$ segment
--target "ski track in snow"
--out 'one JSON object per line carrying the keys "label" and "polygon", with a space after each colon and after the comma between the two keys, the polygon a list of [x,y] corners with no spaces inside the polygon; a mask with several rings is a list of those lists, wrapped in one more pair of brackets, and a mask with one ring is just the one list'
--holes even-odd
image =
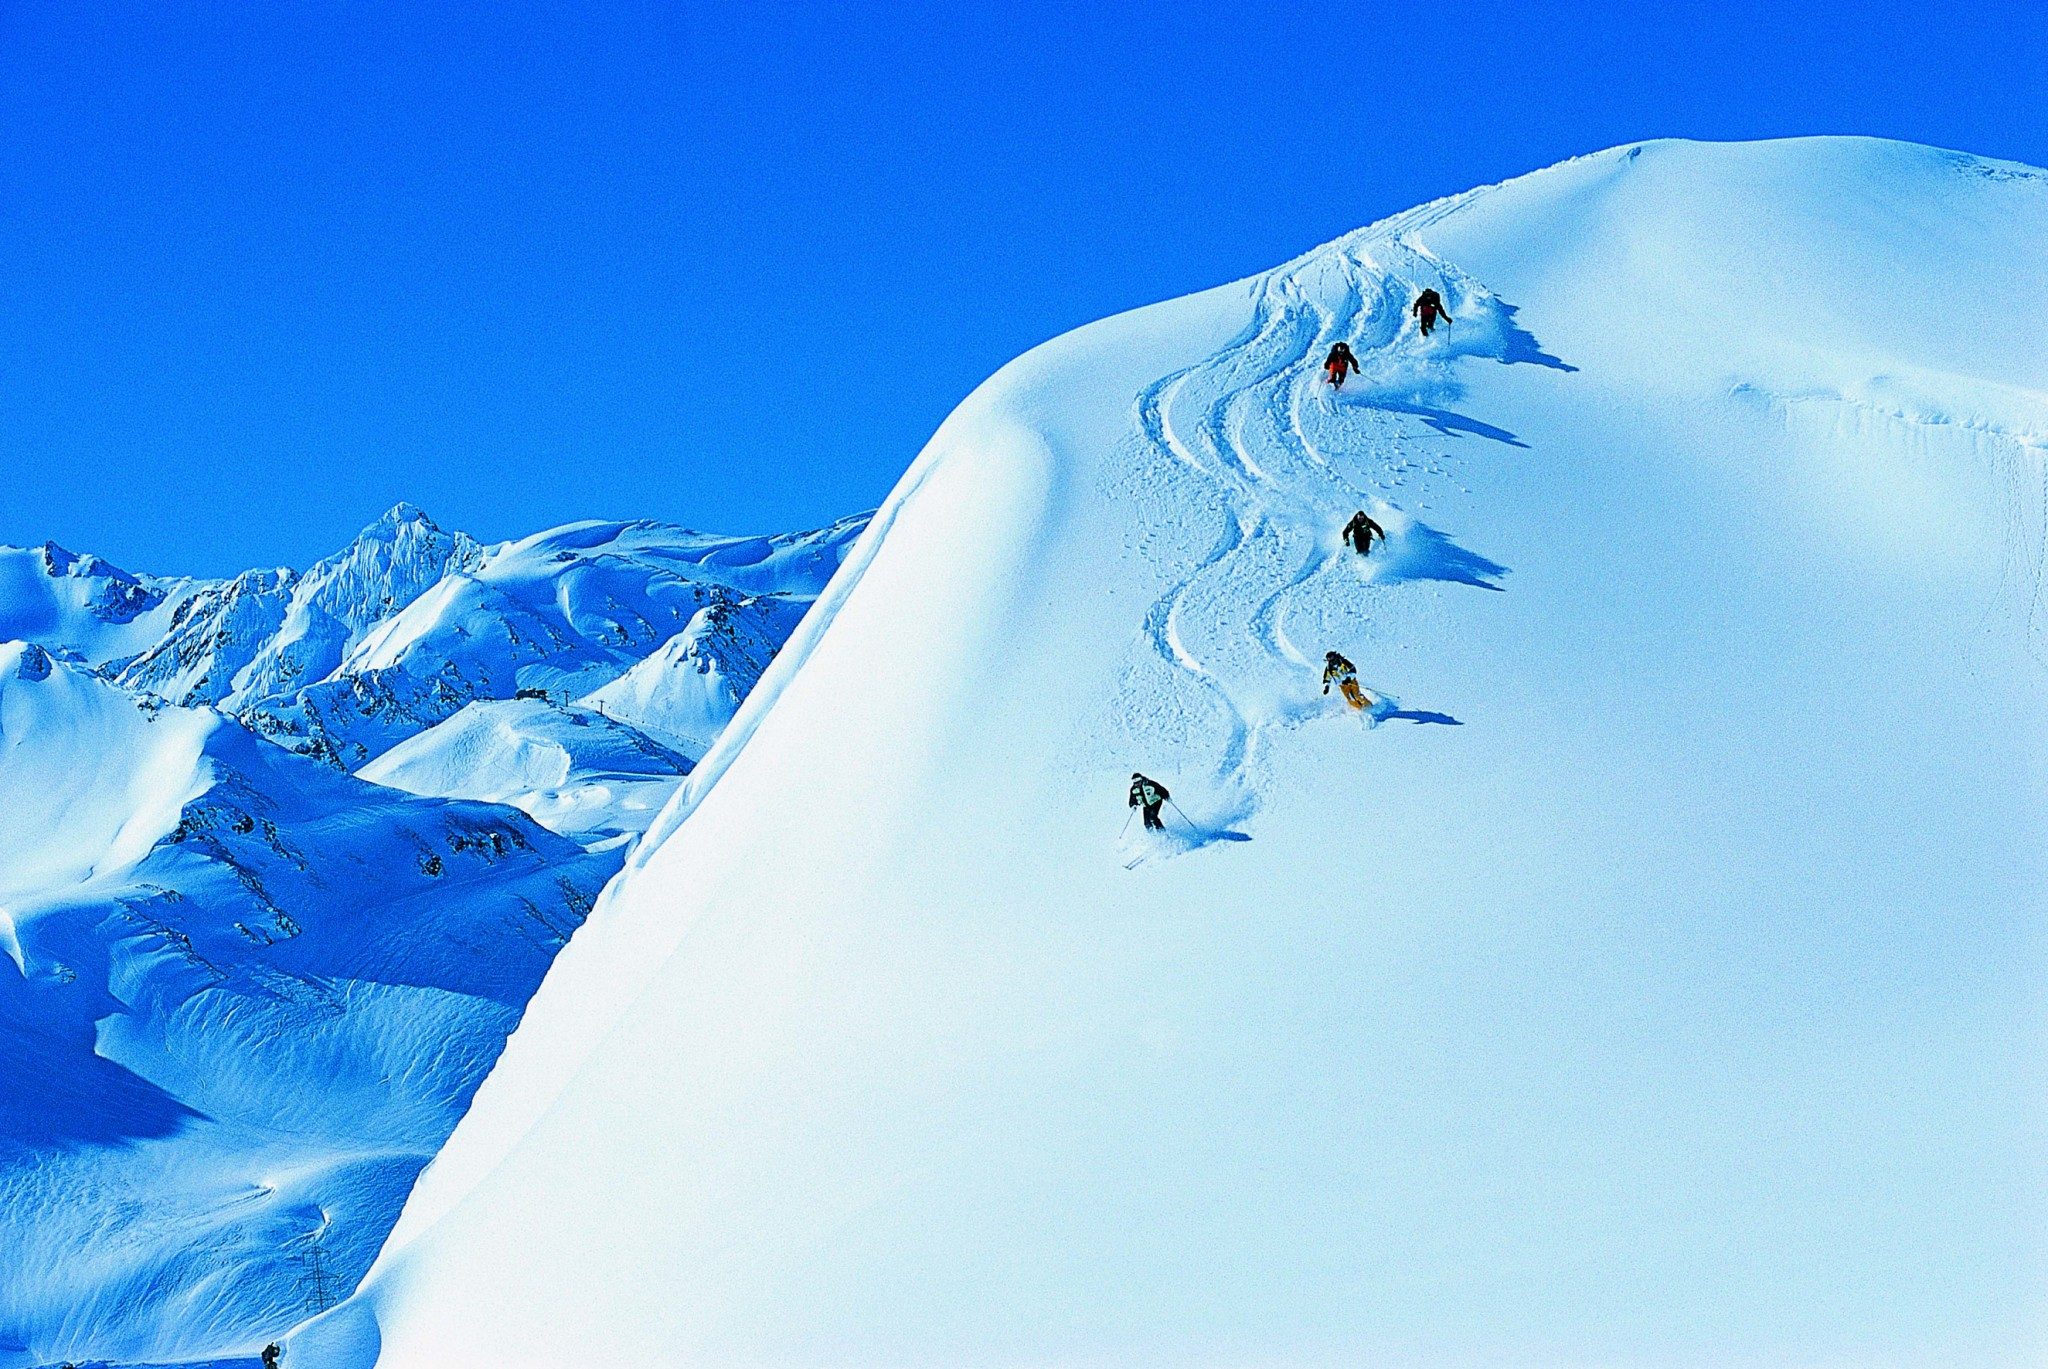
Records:
{"label": "ski track in snow", "polygon": [[[1169,669],[1127,668],[1116,706],[1127,746],[1191,797],[1201,830],[1174,852],[1226,838],[1259,807],[1270,734],[1332,713],[1319,689],[1323,650],[1354,652],[1374,596],[1413,579],[1485,584],[1502,569],[1450,543],[1394,500],[1416,478],[1450,473],[1429,446],[1470,434],[1516,444],[1513,436],[1463,418],[1447,408],[1460,394],[1451,365],[1466,356],[1560,365],[1511,323],[1512,309],[1431,255],[1414,233],[1469,199],[1459,195],[1362,231],[1269,274],[1258,283],[1252,319],[1243,334],[1217,354],[1154,382],[1135,401],[1136,461],[1154,476],[1133,482],[1149,524],[1188,525],[1186,475],[1224,513],[1220,536],[1149,606],[1140,647]],[[1387,527],[1388,540],[1361,563],[1336,530],[1360,507]],[[1425,286],[1438,289],[1452,311],[1452,321],[1425,340],[1410,319],[1410,303]],[[1361,370],[1334,392],[1321,374],[1322,358],[1339,339],[1351,342]],[[1146,536],[1138,549],[1163,567],[1173,558],[1172,539]],[[1371,722],[1396,705],[1369,683],[1381,703]],[[1390,565],[1412,561],[1420,566],[1389,575]],[[1353,626],[1336,638],[1331,623]],[[1238,606],[1255,603],[1248,621]]]}

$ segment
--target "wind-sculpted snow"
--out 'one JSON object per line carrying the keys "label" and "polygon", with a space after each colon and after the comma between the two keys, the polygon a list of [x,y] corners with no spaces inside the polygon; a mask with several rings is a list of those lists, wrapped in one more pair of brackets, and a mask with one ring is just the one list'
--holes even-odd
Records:
{"label": "wind-sculpted snow", "polygon": [[689,760],[644,733],[592,709],[531,698],[471,703],[449,720],[400,744],[361,770],[363,779],[419,794],[475,799],[516,806],[547,828],[589,844],[643,832],[691,766]]}
{"label": "wind-sculpted snow", "polygon": [[[2040,1171],[2047,726],[2041,377],[2048,374],[2048,183],[2038,172],[1890,143],[1834,140],[1622,148],[1399,215],[1253,280],[1089,325],[1005,366],[949,417],[560,959],[355,1297],[293,1333],[287,1354],[325,1369],[592,1364],[2040,1364],[2047,1257]],[[1134,769],[1172,789],[1166,835],[1119,841]],[[1324,651],[1350,657],[1378,706],[1359,716],[1320,689]],[[1453,317],[1424,340],[1407,310],[1420,286],[1441,291]],[[1363,507],[1390,537],[1362,560],[1335,533]],[[1317,367],[1341,337],[1364,373],[1333,394]]]}

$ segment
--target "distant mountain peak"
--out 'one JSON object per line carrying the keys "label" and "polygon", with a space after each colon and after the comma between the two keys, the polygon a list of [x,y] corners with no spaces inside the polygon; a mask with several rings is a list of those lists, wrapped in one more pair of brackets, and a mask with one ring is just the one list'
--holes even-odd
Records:
{"label": "distant mountain peak", "polygon": [[76,559],[74,554],[53,540],[46,540],[39,548],[46,574],[53,576],[66,574]]}
{"label": "distant mountain peak", "polygon": [[361,536],[366,538],[388,530],[395,530],[411,525],[421,525],[424,530],[437,532],[442,530],[425,511],[408,501],[402,500],[395,503],[376,520],[364,528]]}

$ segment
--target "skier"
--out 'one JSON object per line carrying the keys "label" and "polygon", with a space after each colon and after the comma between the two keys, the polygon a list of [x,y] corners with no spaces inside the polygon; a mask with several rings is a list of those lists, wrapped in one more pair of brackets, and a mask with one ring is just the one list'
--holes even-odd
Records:
{"label": "skier", "polygon": [[1363,712],[1373,706],[1373,701],[1361,688],[1357,681],[1355,665],[1335,650],[1326,652],[1326,665],[1323,674],[1323,694],[1328,695],[1332,682],[1337,683],[1346,702],[1355,710]]}
{"label": "skier", "polygon": [[1347,375],[1359,371],[1359,363],[1346,342],[1338,340],[1331,349],[1323,366],[1330,386],[1341,389]]}
{"label": "skier", "polygon": [[1429,336],[1438,320],[1448,324],[1450,316],[1439,293],[1433,288],[1424,288],[1412,306],[1412,312],[1418,320],[1422,336]]}
{"label": "skier", "polygon": [[1386,538],[1385,530],[1363,510],[1359,510],[1344,527],[1341,536],[1353,545],[1357,553],[1362,556],[1369,555],[1375,536],[1383,544]]}
{"label": "skier", "polygon": [[1160,810],[1163,804],[1170,799],[1170,793],[1165,787],[1139,773],[1134,772],[1129,793],[1129,806],[1143,808],[1143,826],[1149,830],[1164,830],[1165,825],[1160,816]]}
{"label": "skier", "polygon": [[261,1363],[264,1369],[278,1369],[282,1352],[281,1347],[275,1342],[266,1345],[261,1354]]}

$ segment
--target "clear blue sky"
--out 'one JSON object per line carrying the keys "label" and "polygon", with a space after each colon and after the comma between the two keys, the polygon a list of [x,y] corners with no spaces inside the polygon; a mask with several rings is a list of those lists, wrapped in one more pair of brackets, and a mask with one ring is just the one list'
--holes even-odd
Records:
{"label": "clear blue sky", "polygon": [[812,525],[877,502],[948,409],[993,368],[1033,343],[1103,314],[1250,274],[1388,211],[1619,142],[1660,135],[1731,138],[1824,132],[1876,133],[2048,164],[2043,5],[1374,3],[981,5],[911,16],[906,5],[665,4],[37,3],[0,5],[0,542],[60,541],[140,569],[209,573],[317,558],[399,497],[489,539],[575,518],[652,516],[730,532]]}

